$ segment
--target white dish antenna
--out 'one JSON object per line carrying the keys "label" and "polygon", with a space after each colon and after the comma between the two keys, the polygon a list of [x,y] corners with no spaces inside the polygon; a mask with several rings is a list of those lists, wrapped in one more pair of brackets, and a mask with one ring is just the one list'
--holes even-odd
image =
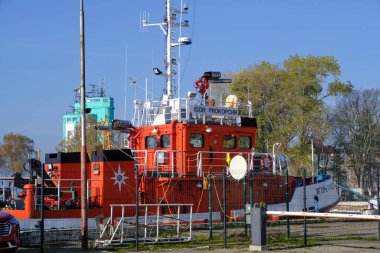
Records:
{"label": "white dish antenna", "polygon": [[241,180],[242,179],[246,176],[247,172],[247,163],[244,157],[240,155],[235,155],[231,160],[229,168],[229,171],[232,177],[237,180]]}

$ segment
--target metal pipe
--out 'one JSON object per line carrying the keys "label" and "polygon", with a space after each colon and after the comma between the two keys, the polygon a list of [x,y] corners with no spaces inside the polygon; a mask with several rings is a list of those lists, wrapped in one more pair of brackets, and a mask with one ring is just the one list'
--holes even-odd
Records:
{"label": "metal pipe", "polygon": [[190,230],[189,235],[190,239],[192,235],[192,221],[193,217],[192,216],[193,208],[193,204],[191,204],[190,207]]}
{"label": "metal pipe", "polygon": [[[307,211],[306,204],[306,169],[304,169],[303,172],[303,198],[304,206],[303,211],[305,212]],[[307,239],[306,222],[306,217],[304,217],[304,246],[307,246]]]}
{"label": "metal pipe", "polygon": [[147,236],[147,212],[148,214],[147,206],[145,206],[145,212],[144,227],[144,238],[148,237]]}
{"label": "metal pipe", "polygon": [[[136,181],[135,179],[136,186],[135,190],[136,202],[136,233],[135,250],[138,251],[139,249],[139,243],[138,245],[139,239],[138,240],[139,234],[138,236],[139,228],[139,193],[138,189],[139,179],[139,170],[137,164],[135,167],[135,171]],[[124,206],[123,209],[124,211]]]}
{"label": "metal pipe", "polygon": [[158,242],[159,238],[159,211],[160,205],[157,205],[157,214],[155,215],[157,215],[156,219],[157,217],[156,226],[156,242]]}
{"label": "metal pipe", "polygon": [[172,58],[171,41],[172,37],[171,16],[171,0],[167,0],[166,3],[166,21],[167,25],[166,38],[166,72],[166,94],[168,98],[172,98],[173,97],[172,90]]}
{"label": "metal pipe", "polygon": [[311,162],[312,162],[311,166],[312,178],[312,182],[315,183],[314,172],[314,152],[313,137],[311,140]]}
{"label": "metal pipe", "polygon": [[224,170],[223,175],[223,227],[224,243],[224,247],[226,250],[227,246],[227,237],[226,232],[227,234],[226,227],[226,173]]}
{"label": "metal pipe", "polygon": [[252,210],[254,200],[253,191],[253,170],[251,170],[250,173],[250,202],[251,212]]}
{"label": "metal pipe", "polygon": [[35,183],[34,194],[34,207],[35,205],[34,209],[37,210],[38,206],[37,198],[38,194],[38,179],[35,179]]}
{"label": "metal pipe", "polygon": [[86,203],[87,195],[86,188],[87,190],[87,180],[86,157],[86,123],[85,114],[86,110],[85,105],[85,54],[84,31],[84,21],[83,0],[80,0],[80,55],[81,77],[80,87],[81,103],[81,243],[83,251],[88,249],[88,224]]}
{"label": "metal pipe", "polygon": [[177,206],[177,237],[179,237],[180,229],[180,206]]}
{"label": "metal pipe", "polygon": [[[123,243],[124,227],[122,224],[121,229],[120,243]],[[121,220],[124,220],[125,211],[125,207],[122,207],[122,216]]]}
{"label": "metal pipe", "polygon": [[212,179],[210,175],[208,182],[208,186],[209,200],[209,239],[212,239],[213,236],[211,235],[213,234],[212,231]]}
{"label": "metal pipe", "polygon": [[[285,187],[286,192],[285,193],[286,207],[286,211],[289,212],[289,177],[288,168],[286,168]],[[290,235],[290,224],[289,217],[288,215],[286,219],[287,229],[287,236],[289,239]]]}
{"label": "metal pipe", "polygon": [[40,230],[40,253],[43,253],[44,251],[44,185],[45,181],[44,174],[44,164],[42,164],[42,166],[41,171],[42,169],[41,176],[41,207],[40,211],[41,213]]}
{"label": "metal pipe", "polygon": [[244,177],[243,186],[243,194],[244,210],[244,229],[245,235],[249,234],[247,232],[247,227],[246,214],[245,216],[246,210],[247,197],[246,194],[246,176]]}
{"label": "metal pipe", "polygon": [[[380,186],[379,179],[380,181],[379,176],[380,176],[379,173],[379,167],[377,167],[377,206],[378,214],[380,214],[380,209],[379,190],[380,187],[379,184]],[[380,240],[380,219],[378,222],[378,240]],[[379,166],[378,164],[377,166]]]}
{"label": "metal pipe", "polygon": [[[60,197],[61,193],[60,195],[61,191],[61,182],[59,179],[58,184],[58,194],[57,192],[58,196],[58,201],[57,206],[58,204],[58,210],[60,210],[61,195]],[[43,172],[42,173],[43,175]]]}

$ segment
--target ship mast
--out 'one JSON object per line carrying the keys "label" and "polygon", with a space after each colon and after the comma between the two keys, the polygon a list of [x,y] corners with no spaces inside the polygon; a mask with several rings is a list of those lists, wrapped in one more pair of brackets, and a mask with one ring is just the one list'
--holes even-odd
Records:
{"label": "ship mast", "polygon": [[180,14],[180,15],[188,13],[188,8],[187,3],[179,10],[172,7],[170,0],[166,0],[166,16],[163,23],[149,23],[145,18],[141,21],[144,27],[155,26],[159,26],[163,32],[166,37],[166,57],[165,62],[166,73],[162,73],[158,68],[154,68],[154,73],[157,75],[163,75],[166,79],[166,89],[164,95],[165,95],[163,100],[166,101],[174,98],[174,92],[173,75],[176,73],[173,67],[177,63],[172,48],[179,46],[191,44],[191,39],[187,37],[180,37],[177,42],[172,42],[173,38],[172,37],[174,27],[188,27],[189,25],[187,20],[179,23],[175,23],[176,18],[176,14]]}
{"label": "ship mast", "polygon": [[166,59],[165,63],[166,69],[166,94],[168,98],[172,98],[172,62],[173,64],[172,59],[174,60],[174,58],[172,58],[171,39],[172,30],[172,26],[171,21],[172,23],[171,10],[171,2],[172,1],[168,0],[166,2],[166,20],[167,24],[166,39]]}

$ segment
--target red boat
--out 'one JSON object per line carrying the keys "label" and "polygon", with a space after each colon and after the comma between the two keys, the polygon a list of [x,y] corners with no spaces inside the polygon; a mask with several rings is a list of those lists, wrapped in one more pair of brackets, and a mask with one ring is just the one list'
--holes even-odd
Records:
{"label": "red boat", "polygon": [[[163,23],[152,24],[142,19],[143,27],[158,26],[165,32],[167,52],[164,75],[159,69],[155,69],[156,74],[163,75],[166,79],[166,87],[164,95],[159,99],[134,100],[135,116],[132,121],[113,120],[113,129],[124,131],[128,136],[129,143],[125,149],[115,150],[99,150],[92,152],[87,164],[88,189],[87,210],[91,226],[96,226],[92,222],[93,218],[111,216],[111,204],[138,204],[142,205],[157,204],[192,204],[192,220],[200,222],[221,219],[224,209],[222,204],[223,174],[227,178],[225,187],[226,213],[231,220],[243,219],[245,204],[262,202],[267,204],[269,210],[286,210],[286,198],[288,198],[290,211],[303,211],[303,190],[301,186],[301,179],[290,175],[287,182],[285,175],[288,164],[286,156],[271,154],[259,154],[254,151],[257,128],[256,120],[252,113],[252,105],[250,101],[244,103],[229,92],[228,85],[232,80],[222,77],[221,73],[212,71],[206,72],[194,82],[194,91],[189,92],[182,99],[179,91],[175,91],[173,79],[175,64],[174,48],[180,46],[186,46],[192,42],[189,38],[184,37],[173,43],[172,29],[181,26],[186,27],[188,22],[176,23],[174,13],[185,14],[187,10],[175,10],[167,0],[167,15]],[[46,155],[44,167],[45,179],[45,227],[80,227],[80,153],[52,153]],[[323,210],[335,204],[340,199],[332,178],[325,176],[318,179],[307,179],[307,202],[306,209],[310,211]],[[41,182],[38,178],[36,181],[25,185],[25,203],[20,211],[13,205],[13,210],[6,210],[21,220],[25,228],[34,226],[41,213]],[[179,212],[184,215],[190,213],[190,206],[184,205],[178,210],[167,205],[158,211],[162,214]],[[135,216],[135,211],[132,207],[122,213],[121,209],[113,210],[112,215]],[[138,186],[136,187],[136,169],[138,174]],[[240,174],[237,179],[233,179],[235,173]],[[153,207],[148,208],[155,212]]]}

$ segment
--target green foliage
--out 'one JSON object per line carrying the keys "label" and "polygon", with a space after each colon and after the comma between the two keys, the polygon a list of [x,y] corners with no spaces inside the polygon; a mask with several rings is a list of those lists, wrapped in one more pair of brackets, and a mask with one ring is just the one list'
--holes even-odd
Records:
{"label": "green foliage", "polygon": [[305,57],[294,55],[284,61],[283,67],[265,62],[241,70],[236,73],[230,73],[229,76],[233,78],[232,92],[237,95],[241,101],[252,101],[253,110],[258,122],[258,132],[255,151],[266,152],[267,142],[271,148],[274,142],[280,142],[282,151],[291,156],[293,168],[297,169],[310,167],[310,140],[318,138],[322,143],[329,131],[329,126],[327,120],[327,107],[324,101],[328,96],[347,95],[352,91],[352,84],[339,81],[340,67],[332,56],[317,57],[309,55]]}
{"label": "green foliage", "polygon": [[14,172],[18,172],[22,173],[24,169],[24,166],[28,159],[34,155],[34,141],[25,136],[20,134],[9,133],[3,136],[3,142],[0,146],[0,159],[2,167],[11,170],[14,174]]}
{"label": "green foliage", "polygon": [[[61,141],[56,148],[58,152],[80,152],[81,150],[81,124],[77,124],[74,135],[66,139]],[[86,120],[86,147],[88,152],[93,151],[95,151],[99,144],[99,141],[100,135],[96,129],[94,127],[95,123],[96,125],[95,119],[91,116],[86,115]]]}

